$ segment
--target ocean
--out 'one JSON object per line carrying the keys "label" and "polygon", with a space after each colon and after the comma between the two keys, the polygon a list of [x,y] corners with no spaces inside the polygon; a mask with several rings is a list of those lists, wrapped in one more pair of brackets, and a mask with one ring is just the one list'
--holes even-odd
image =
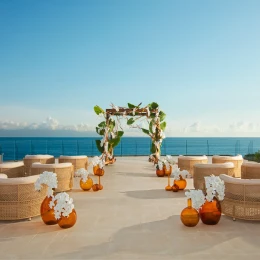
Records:
{"label": "ocean", "polygon": [[[20,137],[7,137],[9,138],[0,137],[0,154],[3,154],[3,161],[21,160],[26,154],[49,154],[58,157],[61,155],[81,155],[94,156],[100,154],[96,147],[95,142],[98,137],[74,138],[45,137],[40,138]],[[244,155],[249,153],[253,153],[260,150],[260,138],[232,138],[228,137],[224,138],[179,138],[169,137],[164,139],[161,150],[161,155],[235,155],[239,154]],[[119,145],[115,148],[114,153],[117,156],[135,156],[150,155],[151,138],[143,137],[123,137]]]}

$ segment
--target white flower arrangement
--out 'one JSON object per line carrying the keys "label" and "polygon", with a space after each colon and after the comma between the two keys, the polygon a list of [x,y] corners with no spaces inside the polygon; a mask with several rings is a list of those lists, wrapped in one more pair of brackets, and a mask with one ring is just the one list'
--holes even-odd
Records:
{"label": "white flower arrangement", "polygon": [[156,163],[156,168],[159,170],[163,170],[163,162],[159,160],[157,164]]}
{"label": "white flower arrangement", "polygon": [[176,162],[171,155],[166,155],[166,161],[171,164],[174,165],[176,164]]}
{"label": "white flower arrangement", "polygon": [[206,200],[210,202],[214,200],[212,199],[215,197],[219,200],[223,200],[225,195],[225,186],[224,181],[219,178],[219,176],[210,175],[212,176],[203,177],[205,178],[206,192]]}
{"label": "white flower arrangement", "polygon": [[41,174],[40,174],[38,179],[36,180],[35,185],[35,189],[38,191],[40,191],[42,187],[42,184],[46,184],[48,187],[47,193],[47,197],[49,197],[53,195],[53,189],[56,188],[57,188],[57,174],[52,172],[45,171]]}
{"label": "white flower arrangement", "polygon": [[103,168],[105,165],[105,159],[102,158],[102,156],[98,157],[99,156],[95,156],[95,158],[94,156],[91,162],[93,166],[99,165],[99,168]]}
{"label": "white flower arrangement", "polygon": [[187,198],[192,200],[192,206],[196,209],[198,210],[205,202],[205,196],[202,191],[203,190],[188,190],[190,191],[186,191],[185,194]]}
{"label": "white flower arrangement", "polygon": [[176,167],[173,171],[172,176],[174,179],[175,180],[180,180],[181,178],[184,179],[189,178],[191,177],[190,173],[186,170],[184,170],[180,171],[180,168]]}
{"label": "white flower arrangement", "polygon": [[82,168],[78,170],[75,172],[75,177],[80,177],[83,182],[86,182],[88,177],[89,173],[86,169]]}
{"label": "white flower arrangement", "polygon": [[63,193],[58,193],[57,195],[53,196],[52,200],[50,201],[49,206],[50,208],[54,208],[54,212],[56,220],[61,218],[61,216],[68,217],[74,208],[73,199],[69,197],[69,195],[65,192],[61,192]]}

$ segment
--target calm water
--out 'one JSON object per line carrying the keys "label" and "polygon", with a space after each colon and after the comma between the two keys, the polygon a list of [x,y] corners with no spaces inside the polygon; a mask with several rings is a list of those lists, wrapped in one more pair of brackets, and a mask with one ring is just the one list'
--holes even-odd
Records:
{"label": "calm water", "polygon": [[[3,158],[4,161],[13,160],[21,160],[26,154],[50,154],[56,157],[60,155],[85,155],[92,156],[100,154],[97,149],[95,143],[96,137],[80,138],[31,138],[23,138],[0,138],[0,154],[4,153]],[[162,155],[231,155],[253,153],[260,150],[260,138],[171,138],[169,137],[164,140],[162,147]],[[150,154],[151,139],[140,137],[124,137],[119,145],[115,149],[114,153],[118,156],[125,156],[148,155]]]}

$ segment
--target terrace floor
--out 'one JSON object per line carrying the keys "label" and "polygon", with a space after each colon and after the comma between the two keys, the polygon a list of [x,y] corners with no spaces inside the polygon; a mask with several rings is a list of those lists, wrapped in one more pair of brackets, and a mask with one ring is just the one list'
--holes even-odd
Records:
{"label": "terrace floor", "polygon": [[[83,192],[79,187],[79,179],[75,179],[74,189],[68,194],[73,198],[78,219],[74,227],[64,230],[57,226],[48,226],[43,223],[40,217],[35,217],[31,221],[7,222],[0,222],[0,259],[120,259],[147,259],[151,260],[178,259],[251,259],[260,259],[260,223],[238,220],[234,221],[230,218],[223,215],[219,223],[215,226],[208,226],[200,222],[196,227],[190,228],[184,226],[180,220],[180,214],[187,202],[184,192],[173,193],[163,190],[167,183],[167,178],[158,178],[152,163],[147,162],[148,157],[118,157],[116,164],[105,167],[105,174],[102,178],[104,190],[97,192]],[[192,182],[189,178],[187,188],[193,188]],[[93,179],[98,180],[94,175]]]}

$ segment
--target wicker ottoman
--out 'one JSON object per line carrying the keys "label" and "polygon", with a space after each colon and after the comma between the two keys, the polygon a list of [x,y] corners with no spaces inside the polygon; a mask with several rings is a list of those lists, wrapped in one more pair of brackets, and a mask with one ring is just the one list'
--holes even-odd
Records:
{"label": "wicker ottoman", "polygon": [[57,174],[57,178],[58,182],[57,189],[56,187],[55,192],[59,192],[71,190],[73,186],[74,170],[73,164],[69,163],[49,164],[47,164],[33,163],[31,169],[31,175],[38,175],[44,172],[44,171],[53,172]]}
{"label": "wicker ottoman", "polygon": [[207,164],[208,160],[207,156],[179,156],[178,159],[178,166],[180,169],[181,170],[185,170],[189,171],[189,172],[193,177],[193,168],[195,164]]}
{"label": "wicker ottoman", "polygon": [[39,177],[38,174],[34,176],[22,177],[12,178],[8,178],[4,179],[0,178],[0,220],[16,220],[25,219],[40,215],[40,207],[42,202],[46,196],[47,192],[47,186],[43,184],[41,191],[36,191],[34,184]]}
{"label": "wicker ottoman", "polygon": [[59,160],[59,163],[63,163],[68,162],[72,163],[72,164],[74,167],[74,171],[78,171],[76,170],[83,168],[87,170],[88,166],[88,157],[86,156],[63,156],[61,155],[58,160]]}
{"label": "wicker ottoman", "polygon": [[235,170],[235,176],[233,177],[237,177],[240,178],[241,176],[241,166],[243,162],[243,157],[240,155],[236,156],[213,156],[212,158],[212,162],[213,164],[218,163],[232,162],[233,163],[235,167],[234,172]]}
{"label": "wicker ottoman", "polygon": [[241,167],[241,178],[244,179],[260,179],[260,163],[253,162],[249,162],[247,163],[243,163]]}
{"label": "wicker ottoman", "polygon": [[4,173],[5,174],[9,177],[7,178],[14,178],[18,177],[25,176],[25,168],[23,162],[7,162],[9,163],[4,163],[0,164],[0,173]]}
{"label": "wicker ottoman", "polygon": [[51,164],[55,163],[55,159],[54,156],[50,155],[26,155],[23,160],[25,168],[25,171],[26,175],[31,175],[31,167],[33,163],[38,162],[44,164]]}
{"label": "wicker ottoman", "polygon": [[221,164],[198,164],[194,165],[194,176],[193,174],[194,188],[196,189],[200,189],[204,191],[204,193],[206,189],[205,184],[205,179],[204,177],[212,175],[218,176],[221,174],[225,174],[233,177],[235,173],[234,170],[234,164],[232,163],[223,163]]}

